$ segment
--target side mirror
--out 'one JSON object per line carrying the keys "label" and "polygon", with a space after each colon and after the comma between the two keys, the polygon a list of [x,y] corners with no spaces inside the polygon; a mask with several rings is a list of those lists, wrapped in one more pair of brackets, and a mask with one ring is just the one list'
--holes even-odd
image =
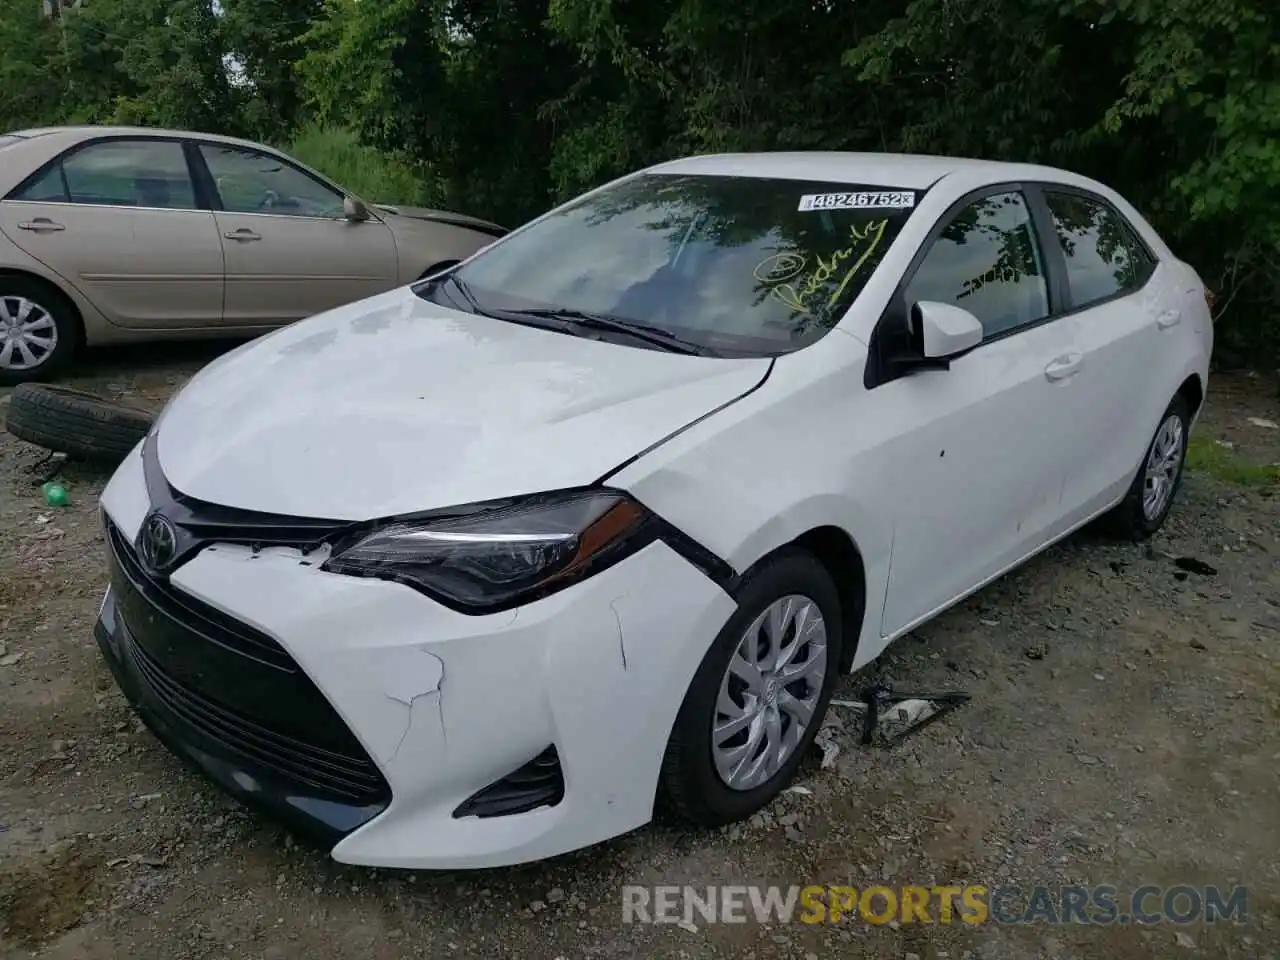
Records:
{"label": "side mirror", "polygon": [[343,208],[344,217],[349,221],[354,222],[363,222],[371,219],[371,214],[367,206],[361,201],[350,196],[344,197]]}
{"label": "side mirror", "polygon": [[911,309],[912,339],[921,356],[927,359],[945,359],[977,346],[983,340],[983,329],[980,321],[971,312],[952,305],[933,301],[918,301]]}

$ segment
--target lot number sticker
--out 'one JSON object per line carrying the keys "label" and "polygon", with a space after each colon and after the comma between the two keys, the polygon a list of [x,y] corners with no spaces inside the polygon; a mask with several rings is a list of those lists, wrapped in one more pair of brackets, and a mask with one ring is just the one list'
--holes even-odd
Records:
{"label": "lot number sticker", "polygon": [[798,210],[802,212],[820,210],[845,209],[901,209],[914,207],[916,197],[912,191],[896,192],[873,192],[829,193],[822,194],[802,195]]}

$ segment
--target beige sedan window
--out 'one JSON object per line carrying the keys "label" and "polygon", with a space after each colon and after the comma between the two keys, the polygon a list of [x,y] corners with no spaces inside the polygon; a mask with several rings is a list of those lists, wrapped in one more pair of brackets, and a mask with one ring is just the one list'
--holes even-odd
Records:
{"label": "beige sedan window", "polygon": [[73,153],[26,187],[15,199],[39,202],[65,202],[90,205],[192,210],[197,208],[194,190],[183,150],[178,142],[158,140],[112,140],[92,144]]}
{"label": "beige sedan window", "polygon": [[224,210],[234,213],[263,213],[289,216],[333,219],[343,216],[343,195],[280,159],[270,155],[220,145],[202,144],[200,150],[216,185]]}

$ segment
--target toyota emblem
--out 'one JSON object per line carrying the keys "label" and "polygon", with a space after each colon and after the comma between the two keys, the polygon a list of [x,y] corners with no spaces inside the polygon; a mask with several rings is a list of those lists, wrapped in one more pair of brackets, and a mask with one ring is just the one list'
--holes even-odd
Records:
{"label": "toyota emblem", "polygon": [[138,550],[140,557],[147,568],[156,573],[164,571],[175,559],[177,551],[177,534],[174,525],[165,517],[158,513],[152,513],[145,522],[138,537]]}

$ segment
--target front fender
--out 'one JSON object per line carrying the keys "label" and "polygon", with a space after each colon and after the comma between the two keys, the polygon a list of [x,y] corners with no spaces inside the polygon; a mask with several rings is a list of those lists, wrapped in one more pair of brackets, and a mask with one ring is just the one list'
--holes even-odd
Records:
{"label": "front fender", "polygon": [[853,540],[863,559],[867,611],[858,640],[855,668],[877,656],[884,646],[880,631],[893,537],[893,516],[887,511],[868,508],[858,493],[882,485],[874,435],[856,428],[861,385],[851,371],[859,369],[865,350],[854,338],[834,333],[813,346],[786,357],[760,388],[653,449],[607,478],[609,485],[624,488],[648,507],[720,557],[740,574],[766,555],[819,527],[837,527]]}

